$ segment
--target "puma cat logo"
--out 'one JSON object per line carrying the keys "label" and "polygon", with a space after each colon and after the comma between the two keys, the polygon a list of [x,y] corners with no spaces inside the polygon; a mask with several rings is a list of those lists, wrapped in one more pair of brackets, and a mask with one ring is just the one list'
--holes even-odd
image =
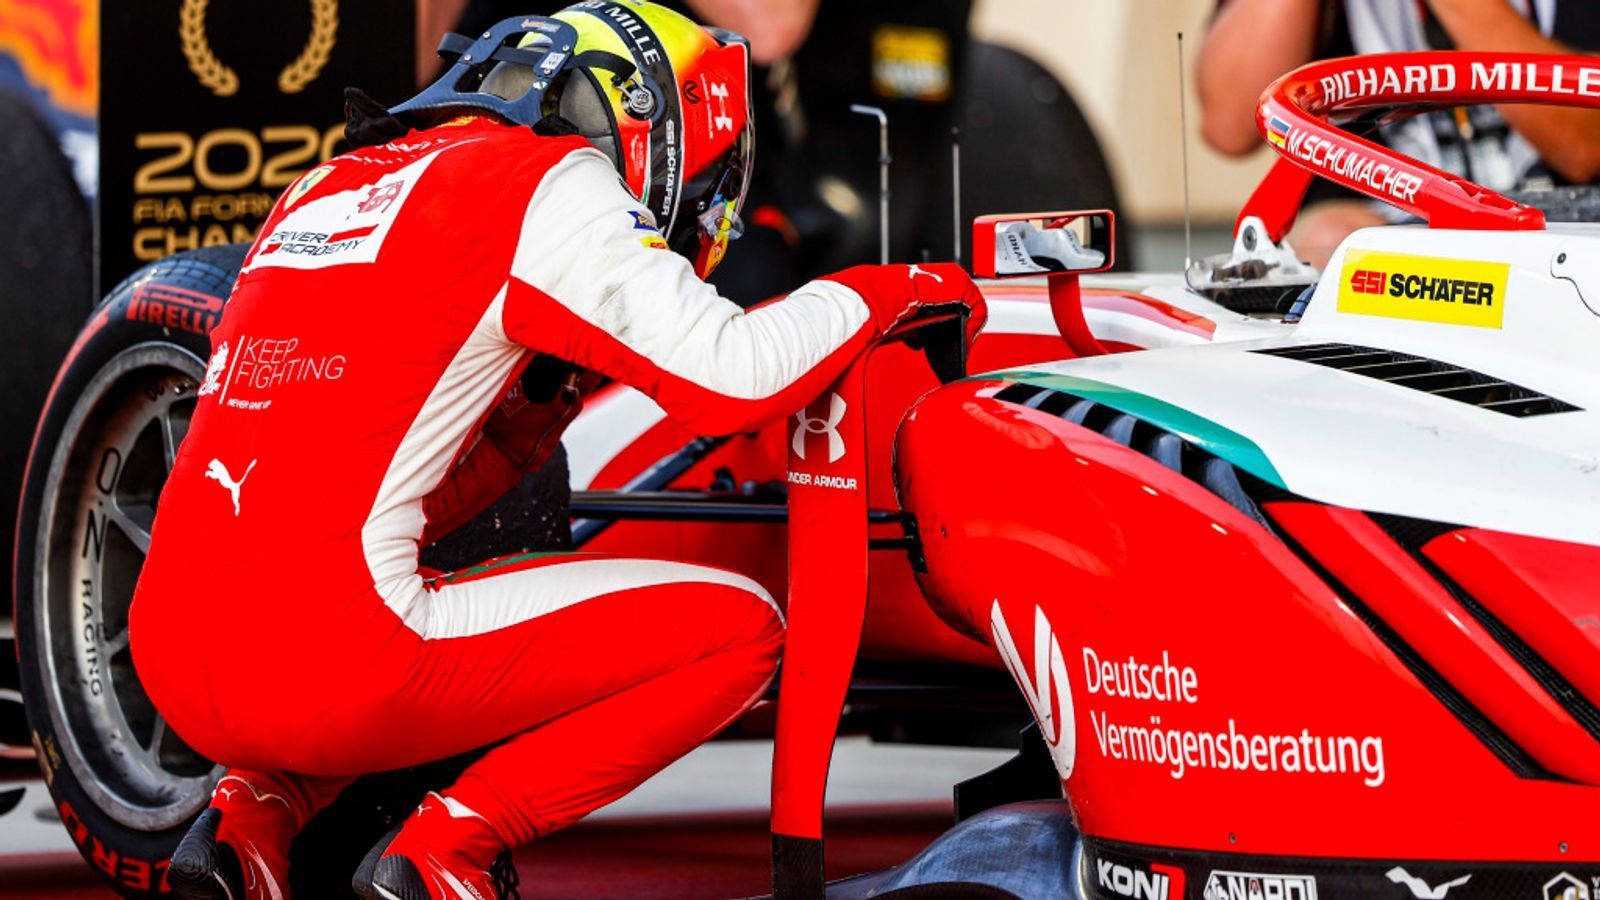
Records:
{"label": "puma cat logo", "polygon": [[240,512],[240,501],[239,497],[241,486],[256,464],[256,460],[251,461],[243,475],[236,480],[232,478],[231,474],[221,461],[214,458],[209,463],[204,476],[214,480],[230,492],[235,515],[238,516]]}

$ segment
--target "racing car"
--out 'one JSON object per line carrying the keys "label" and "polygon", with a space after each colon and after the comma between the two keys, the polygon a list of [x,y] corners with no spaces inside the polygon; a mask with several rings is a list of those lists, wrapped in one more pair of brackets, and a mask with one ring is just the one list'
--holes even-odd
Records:
{"label": "racing car", "polygon": [[[27,185],[0,226],[0,300],[12,339],[0,359],[0,507],[0,544],[28,568],[5,572],[25,637],[16,641],[12,602],[0,601],[0,834],[35,812],[41,768],[67,832],[93,868],[127,895],[160,891],[163,861],[214,778],[210,762],[195,757],[155,718],[128,661],[122,631],[150,512],[168,460],[152,443],[180,440],[192,398],[165,379],[194,373],[189,355],[208,356],[206,333],[218,319],[244,249],[211,245],[247,239],[281,189],[340,149],[342,89],[356,83],[378,97],[396,99],[414,91],[414,3],[356,0],[278,4],[269,30],[249,4],[120,0],[38,0],[36,15],[0,19],[0,184]],[[1008,177],[961,183],[963,206],[995,208],[1020,201],[1117,205],[1110,173],[1087,120],[1056,76],[1027,54],[972,37],[964,26],[951,29],[953,122],[967,132],[996,127],[1023,136],[1042,153],[1024,158],[979,141],[962,149],[968,171],[1005,171]],[[805,264],[824,272],[878,257],[875,206],[868,201],[877,180],[876,132],[859,129],[846,103],[874,97],[893,117],[896,148],[932,128],[920,102],[857,88],[846,69],[828,61],[852,47],[833,39],[790,71],[827,73],[831,82],[807,78],[807,141],[834,149],[794,163],[807,182],[825,181],[834,205],[790,218],[820,250]],[[965,743],[1006,740],[1026,712],[979,645],[945,639],[975,664],[957,678],[918,662],[883,660],[884,672],[860,679],[855,726],[888,738]],[[746,459],[759,458],[781,474],[781,443],[735,438],[713,456],[680,452],[694,437],[673,429],[635,395],[616,390],[596,399],[570,460],[579,487],[619,487],[669,455],[683,470],[672,486],[750,490],[749,499],[782,504]],[[566,542],[566,472],[560,463],[428,552],[428,565],[447,570],[489,556]],[[670,554],[677,544],[749,546],[732,561],[782,583],[782,528],[769,519],[663,524],[585,518],[578,535],[598,547],[628,543]],[[938,192],[904,193],[894,202],[894,236],[915,254],[929,231],[945,236]],[[924,151],[896,151],[895,184],[944,180],[946,124]],[[315,824],[342,847],[367,832],[348,817],[404,803],[374,782],[371,795]],[[877,3],[867,20],[840,6],[850,22],[965,21],[965,4],[930,11],[917,2]],[[1018,336],[1039,348],[1005,363],[1059,355],[1059,339],[1047,334]],[[24,470],[32,457],[34,494],[12,541]],[[99,462],[115,502],[77,475]],[[958,721],[927,710],[926,697],[972,710]],[[764,172],[783,162],[774,140],[763,142]],[[903,608],[947,632],[919,601]],[[1079,163],[1067,170],[1049,162],[1070,151]],[[35,433],[47,392],[46,430]],[[893,719],[865,711],[896,706]],[[937,658],[937,639],[920,653]]]}
{"label": "racing car", "polygon": [[[153,324],[173,316],[213,322],[221,313],[245,247],[216,247],[182,253],[146,267],[112,291],[91,316],[58,373],[32,444],[14,568],[22,684],[39,761],[66,829],[87,860],[125,895],[160,894],[167,857],[202,806],[220,772],[168,729],[142,691],[127,648],[127,611],[163,482],[192,412],[210,348],[201,331]],[[780,598],[787,590],[786,464],[794,438],[779,424],[753,434],[708,439],[683,431],[637,391],[613,384],[592,397],[564,437],[564,457],[478,521],[425,552],[424,564],[446,570],[497,554],[567,547],[567,489],[575,548],[700,561],[749,573]],[[950,744],[1011,745],[1028,712],[988,647],[942,622],[921,597],[893,514],[873,524],[885,551],[873,554],[874,599],[851,692],[852,728],[887,739]],[[1109,285],[1086,292],[1089,319],[1104,340],[1119,347],[1198,341],[1275,326],[1228,310],[1184,289],[1181,276],[1146,279],[1115,276]],[[294,878],[309,880],[307,895],[326,896],[417,792],[443,782],[456,762],[361,784],[310,825],[322,839],[298,843]],[[1070,352],[1056,324],[1043,284],[988,283],[991,320],[971,351],[971,366],[994,368],[1058,358]],[[938,382],[909,347],[889,345],[872,357],[872,440],[887,451],[901,411]],[[887,453],[874,455],[874,504],[887,510],[895,505]],[[1112,236],[1108,228],[1093,240],[1111,265]]]}
{"label": "racing car", "polygon": [[[984,896],[1129,898],[1503,897],[1584,898],[1600,892],[1600,828],[1591,812],[1600,796],[1600,587],[1600,417],[1599,245],[1594,227],[1548,224],[1543,213],[1390,151],[1339,126],[1374,114],[1490,102],[1600,107],[1600,67],[1591,58],[1447,52],[1369,56],[1312,63],[1271,85],[1258,107],[1260,131],[1283,158],[1241,216],[1268,271],[1310,176],[1324,177],[1414,214],[1426,224],[1356,231],[1271,331],[1121,353],[1082,332],[1075,273],[1052,276],[1052,300],[1076,358],[986,372],[947,384],[912,404],[894,438],[894,482],[921,590],[949,625],[992,646],[1029,703],[1063,799],[1027,798],[974,815],[899,869],[834,885],[827,897],[885,896],[940,885]],[[779,896],[816,896],[821,845],[813,791],[795,790],[780,767],[773,800]],[[847,666],[845,653],[798,627],[814,597],[792,593],[787,667]],[[974,245],[996,247],[989,275],[1031,273],[981,219]],[[824,717],[785,728],[780,705],[778,761]],[[1241,271],[1237,258],[1190,271],[1201,284]],[[839,476],[817,460],[791,457],[790,472]],[[1040,216],[1029,227],[1051,229],[1065,216]],[[787,776],[808,787],[810,772],[791,765]]]}

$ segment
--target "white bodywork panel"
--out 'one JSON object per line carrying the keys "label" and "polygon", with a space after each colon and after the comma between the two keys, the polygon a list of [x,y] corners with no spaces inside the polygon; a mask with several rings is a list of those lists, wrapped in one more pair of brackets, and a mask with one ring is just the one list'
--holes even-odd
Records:
{"label": "white bodywork panel", "polygon": [[[660,407],[640,392],[620,384],[609,385],[588,401],[561,439],[568,451],[571,489],[590,490],[596,477],[624,450],[667,417]],[[1206,317],[1216,323],[1215,339],[1237,340],[1282,332],[1285,326],[1236,314],[1186,289],[1182,276],[1175,275],[1107,275],[1086,279],[1085,286],[1140,293]],[[1086,320],[1097,337],[1144,347],[1172,347],[1208,343],[1206,337],[1168,327],[1150,319],[1117,310],[1086,308]],[[1013,279],[1009,284],[1037,287],[1041,297],[990,296],[985,334],[1057,335],[1058,331],[1047,302],[1042,301],[1045,279]]]}
{"label": "white bodywork panel", "polygon": [[[1419,226],[1361,230],[1350,237],[1330,262],[1302,323],[1267,339],[1232,341],[1060,362],[1030,369],[1091,379],[1159,398],[1248,437],[1261,448],[1291,491],[1314,500],[1354,508],[1591,544],[1600,542],[1600,373],[1600,321],[1579,296],[1600,297],[1600,282],[1568,280],[1586,276],[1580,267],[1552,275],[1558,254],[1600,256],[1600,228],[1553,225],[1549,231],[1513,233],[1430,230]],[[1344,257],[1349,248],[1510,264],[1500,329],[1343,313],[1337,307]],[[1475,370],[1577,405],[1580,410],[1519,418],[1352,373],[1247,351],[1258,348],[1325,343],[1346,343],[1410,353]]]}
{"label": "white bodywork panel", "polygon": [[[1085,278],[1083,286],[1141,294],[1207,318],[1216,325],[1211,339],[1139,316],[1087,304],[1084,317],[1097,337],[1153,349],[1031,366],[1030,370],[1088,378],[1158,398],[1246,436],[1260,447],[1291,491],[1314,500],[1353,508],[1600,545],[1600,363],[1600,275],[1600,227],[1554,224],[1547,231],[1514,233],[1431,230],[1418,225],[1368,229],[1353,234],[1334,256],[1300,325],[1235,314],[1188,289],[1182,275],[1116,274]],[[1486,328],[1340,312],[1337,301],[1348,249],[1509,264],[1501,328]],[[1519,418],[1394,384],[1317,365],[1250,352],[1254,349],[1333,342],[1396,350],[1475,370],[1572,403],[1582,410]],[[580,417],[564,439],[573,458],[574,488],[582,488],[620,450],[661,419],[657,410],[642,410],[620,397]],[[990,333],[1056,334],[1049,308],[1040,297],[990,296]]]}

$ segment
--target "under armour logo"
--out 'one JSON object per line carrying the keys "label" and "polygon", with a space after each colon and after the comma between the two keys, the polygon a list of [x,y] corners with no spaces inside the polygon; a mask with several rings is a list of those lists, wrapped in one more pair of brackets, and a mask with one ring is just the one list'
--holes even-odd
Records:
{"label": "under armour logo", "polygon": [[908,279],[913,279],[918,275],[924,275],[933,279],[938,283],[942,283],[942,277],[932,272],[922,269],[916,264],[909,265]]}
{"label": "under armour logo", "polygon": [[243,483],[255,466],[257,460],[252,460],[247,467],[245,473],[236,480],[232,478],[228,470],[219,460],[214,458],[209,463],[205,473],[205,477],[215,480],[230,493],[234,510],[236,516],[240,515],[240,503],[239,494]]}
{"label": "under armour logo", "polygon": [[806,435],[811,434],[822,434],[827,436],[829,464],[836,461],[847,452],[844,441],[837,429],[845,414],[847,406],[844,400],[835,393],[830,393],[828,413],[825,417],[809,415],[809,407],[801,410],[796,415],[797,427],[792,438],[792,449],[798,458],[804,460],[806,456]]}
{"label": "under armour logo", "polygon": [[719,114],[712,117],[715,129],[721,131],[734,131],[734,119],[727,114],[727,103],[729,96],[729,89],[725,83],[715,83],[707,81],[707,89],[710,95],[717,100]]}

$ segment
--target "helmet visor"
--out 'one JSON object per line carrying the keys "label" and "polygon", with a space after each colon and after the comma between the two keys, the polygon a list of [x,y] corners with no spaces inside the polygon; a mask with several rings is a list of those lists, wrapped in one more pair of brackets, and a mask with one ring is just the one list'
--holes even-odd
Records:
{"label": "helmet visor", "polygon": [[[694,260],[697,273],[703,278],[708,277],[725,256],[729,242],[743,236],[744,228],[740,213],[749,186],[753,151],[753,127],[748,123],[730,151],[725,162],[715,167],[716,182],[707,186],[686,185],[685,199],[693,198],[691,208],[697,210],[694,229],[685,229],[684,246],[675,248]],[[687,192],[697,188],[696,196]]]}

